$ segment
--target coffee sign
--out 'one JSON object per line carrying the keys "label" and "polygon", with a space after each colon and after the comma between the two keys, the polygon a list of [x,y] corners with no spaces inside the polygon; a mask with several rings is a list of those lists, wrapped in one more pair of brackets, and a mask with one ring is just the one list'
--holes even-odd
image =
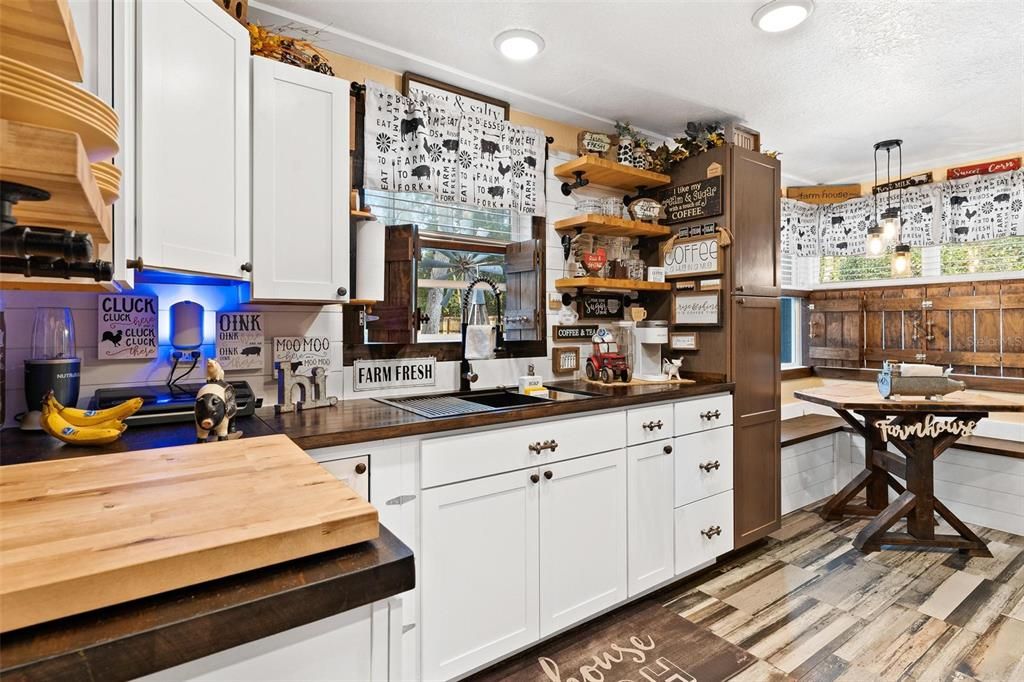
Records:
{"label": "coffee sign", "polygon": [[100,295],[97,306],[97,355],[99,360],[115,360],[148,359],[157,357],[157,298],[153,296],[115,295]]}
{"label": "coffee sign", "polygon": [[717,235],[677,240],[667,244],[663,256],[663,262],[666,277],[685,277],[708,274],[717,274],[721,272],[721,267],[719,257],[719,244]]}
{"label": "coffee sign", "polygon": [[216,320],[216,348],[217,360],[225,370],[260,370],[264,367],[262,355],[264,336],[262,325],[262,314],[249,312],[233,312],[231,313],[218,313]]}
{"label": "coffee sign", "polygon": [[713,217],[722,214],[722,179],[720,175],[684,185],[675,186],[661,192],[660,197],[666,218],[663,222],[668,225]]}

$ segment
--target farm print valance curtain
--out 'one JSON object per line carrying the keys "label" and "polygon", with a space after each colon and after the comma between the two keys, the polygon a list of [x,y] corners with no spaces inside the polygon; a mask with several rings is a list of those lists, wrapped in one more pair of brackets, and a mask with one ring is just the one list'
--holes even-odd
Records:
{"label": "farm print valance curtain", "polygon": [[526,215],[545,215],[545,137],[543,131],[474,115],[465,115],[436,98],[418,100],[406,97],[391,88],[368,81],[366,92],[366,111],[364,131],[364,186],[369,189],[433,194],[440,203],[463,203],[486,208],[510,209]]}

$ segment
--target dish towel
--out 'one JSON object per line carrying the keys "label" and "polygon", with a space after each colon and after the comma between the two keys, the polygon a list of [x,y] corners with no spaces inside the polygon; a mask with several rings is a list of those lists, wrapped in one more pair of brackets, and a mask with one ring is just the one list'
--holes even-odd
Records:
{"label": "dish towel", "polygon": [[493,349],[492,335],[493,327],[489,325],[468,325],[466,332],[466,359],[471,360],[476,360],[487,359],[491,357]]}

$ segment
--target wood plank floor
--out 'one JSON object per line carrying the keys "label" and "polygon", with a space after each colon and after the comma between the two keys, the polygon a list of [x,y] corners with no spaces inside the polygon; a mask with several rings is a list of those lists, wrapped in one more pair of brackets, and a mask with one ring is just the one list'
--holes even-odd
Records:
{"label": "wood plank floor", "polygon": [[824,521],[809,509],[788,514],[782,527],[766,543],[665,596],[662,601],[670,609],[756,656],[757,662],[732,679],[738,682],[785,680],[981,680],[1024,681],[1024,537],[971,525],[972,529],[988,542],[993,558],[969,558],[947,550],[917,551],[889,550],[863,555],[850,542],[867,520]]}

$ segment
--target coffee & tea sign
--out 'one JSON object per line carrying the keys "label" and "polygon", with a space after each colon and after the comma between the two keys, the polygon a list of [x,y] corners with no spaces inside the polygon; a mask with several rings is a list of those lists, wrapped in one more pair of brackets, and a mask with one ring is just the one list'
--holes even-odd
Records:
{"label": "coffee & tea sign", "polygon": [[664,223],[669,225],[679,223],[709,218],[722,214],[722,176],[717,176],[688,184],[675,186],[661,192],[660,197],[665,215]]}
{"label": "coffee & tea sign", "polygon": [[243,312],[231,312],[229,313],[218,313],[216,320],[216,350],[217,360],[225,370],[245,370],[262,369],[264,365],[262,354],[264,339],[261,313]]}
{"label": "coffee & tea sign", "polygon": [[97,355],[99,360],[117,360],[148,359],[157,357],[157,297],[151,296],[119,295],[101,295],[98,300],[97,311]]}

